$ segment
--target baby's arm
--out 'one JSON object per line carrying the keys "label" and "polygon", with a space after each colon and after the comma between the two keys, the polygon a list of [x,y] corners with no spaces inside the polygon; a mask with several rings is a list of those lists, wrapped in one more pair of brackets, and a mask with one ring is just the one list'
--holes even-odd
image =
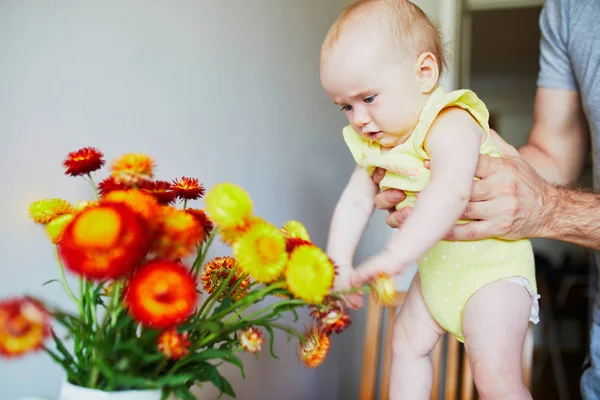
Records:
{"label": "baby's arm", "polygon": [[354,254],[365,228],[374,211],[374,198],[378,191],[378,187],[363,167],[357,166],[341,196],[335,208],[330,227],[327,250],[329,257],[341,268],[347,268],[352,266]]}
{"label": "baby's arm", "polygon": [[356,270],[356,285],[369,280],[377,273],[398,274],[409,264],[417,261],[434,245],[443,238],[460,217],[468,203],[475,171],[478,160],[480,147],[484,132],[468,112],[458,108],[448,108],[441,113],[433,124],[425,140],[425,149],[430,158],[431,181],[419,195],[412,212],[383,251],[367,261]]}

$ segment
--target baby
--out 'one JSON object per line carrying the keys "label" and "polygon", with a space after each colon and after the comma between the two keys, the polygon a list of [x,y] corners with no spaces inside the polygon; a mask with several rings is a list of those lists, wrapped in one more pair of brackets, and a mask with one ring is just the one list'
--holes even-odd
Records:
{"label": "baby", "polygon": [[[430,398],[433,375],[429,354],[445,330],[464,342],[478,392],[483,399],[531,399],[522,379],[522,349],[529,321],[537,323],[538,308],[533,254],[530,241],[491,239],[463,243],[442,240],[454,224],[468,222],[460,219],[468,203],[479,154],[502,156],[489,136],[488,112],[482,101],[471,91],[460,90],[447,93],[438,84],[444,65],[444,52],[438,29],[417,6],[406,0],[359,0],[344,10],[327,35],[321,51],[321,82],[326,92],[348,117],[350,125],[343,129],[343,137],[357,165],[333,213],[327,253],[341,267],[335,283],[338,290],[358,286],[380,273],[397,275],[413,262],[418,262],[419,271],[414,278],[394,328],[392,374],[390,393],[392,399],[423,400]],[[383,251],[354,270],[352,266],[355,249],[374,210],[374,197],[378,190],[403,189],[408,196],[396,208],[413,207],[412,211]],[[387,172],[377,188],[370,176],[378,166]],[[361,306],[362,298],[350,294],[345,300],[354,308]]]}

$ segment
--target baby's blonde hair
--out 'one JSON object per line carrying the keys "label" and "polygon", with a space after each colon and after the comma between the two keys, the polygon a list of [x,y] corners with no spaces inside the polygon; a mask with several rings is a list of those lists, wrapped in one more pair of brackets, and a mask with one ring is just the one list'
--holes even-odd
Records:
{"label": "baby's blonde hair", "polygon": [[333,48],[348,27],[358,23],[362,27],[367,24],[373,26],[377,29],[381,28],[386,29],[390,42],[398,54],[404,54],[408,50],[420,54],[424,52],[431,52],[436,58],[440,76],[446,67],[446,58],[440,31],[437,27],[417,5],[407,0],[358,0],[352,4],[346,7],[332,26],[327,34],[322,47],[321,54],[325,55]]}

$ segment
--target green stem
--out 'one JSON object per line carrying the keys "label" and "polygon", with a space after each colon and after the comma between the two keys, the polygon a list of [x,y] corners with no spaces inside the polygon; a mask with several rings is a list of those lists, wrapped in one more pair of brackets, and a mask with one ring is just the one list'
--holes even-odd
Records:
{"label": "green stem", "polygon": [[[210,304],[208,300],[206,301],[201,310],[204,311],[204,308],[207,315],[209,314],[214,304],[224,291],[229,285],[229,283],[235,274],[237,267],[232,268],[227,277],[224,281],[222,281],[217,290],[213,292],[214,297],[211,294]],[[208,303],[208,305],[205,309],[204,305]],[[204,315],[200,311],[199,316]]]}
{"label": "green stem", "polygon": [[[296,299],[290,299],[292,300],[287,300],[270,305],[255,312],[245,317],[241,320],[236,323],[237,326],[241,323],[244,323],[255,318],[268,311],[275,308],[280,307],[283,305],[302,305],[306,304],[304,300]],[[227,325],[231,324],[235,322],[235,318],[231,317],[225,324]]]}
{"label": "green stem", "polygon": [[90,184],[92,187],[96,200],[99,200],[99,197],[97,188],[95,183],[91,175],[91,173],[88,173],[87,175],[89,179]]}
{"label": "green stem", "polygon": [[58,246],[55,246],[55,252],[56,258],[59,268],[59,272],[62,284],[65,291],[68,296],[77,304],[79,304],[79,302],[77,298],[71,289],[66,280],[66,276],[64,270],[64,268],[60,259],[59,251],[58,250]]}
{"label": "green stem", "polygon": [[302,333],[301,333],[293,328],[288,326],[276,323],[270,323],[269,325],[274,328],[284,331],[299,338],[303,337]]}
{"label": "green stem", "polygon": [[187,199],[184,199],[183,208],[183,210],[186,210],[187,206]]}
{"label": "green stem", "polygon": [[237,302],[232,303],[230,307],[210,317],[210,319],[220,320],[224,316],[232,312],[238,308],[241,308],[240,312],[251,306],[255,304],[255,300],[263,298],[271,292],[278,289],[285,287],[285,282],[278,282],[259,290],[258,290],[245,296],[244,298]]}
{"label": "green stem", "polygon": [[216,229],[213,229],[206,244],[200,249],[199,255],[194,262],[192,266],[192,270],[196,279],[200,273],[200,269],[204,262],[205,258],[212,243],[216,235]]}

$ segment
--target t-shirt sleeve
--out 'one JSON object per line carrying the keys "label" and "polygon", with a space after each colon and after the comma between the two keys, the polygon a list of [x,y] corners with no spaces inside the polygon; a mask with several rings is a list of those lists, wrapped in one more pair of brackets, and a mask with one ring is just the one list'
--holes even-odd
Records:
{"label": "t-shirt sleeve", "polygon": [[569,8],[566,0],[547,0],[540,14],[539,23],[541,32],[540,53],[540,70],[537,82],[538,87],[542,87],[556,89],[577,90],[577,84],[574,76],[568,51],[569,23]]}

